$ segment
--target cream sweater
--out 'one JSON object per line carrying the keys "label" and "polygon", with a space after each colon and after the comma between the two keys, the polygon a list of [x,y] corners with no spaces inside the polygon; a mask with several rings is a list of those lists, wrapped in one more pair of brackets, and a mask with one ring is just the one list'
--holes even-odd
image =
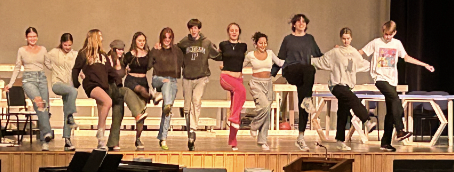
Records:
{"label": "cream sweater", "polygon": [[370,67],[370,62],[364,59],[355,48],[351,46],[345,47],[342,46],[338,48],[334,48],[327,52],[320,58],[312,58],[311,62],[317,69],[324,70],[330,70],[330,79],[328,84],[330,88],[334,87],[335,85],[339,85],[348,86],[352,89],[356,83],[356,72],[365,72],[369,71]]}

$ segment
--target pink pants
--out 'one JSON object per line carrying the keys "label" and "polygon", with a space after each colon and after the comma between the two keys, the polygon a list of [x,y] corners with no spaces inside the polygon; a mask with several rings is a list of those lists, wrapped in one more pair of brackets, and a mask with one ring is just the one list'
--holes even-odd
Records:
{"label": "pink pants", "polygon": [[[240,116],[241,110],[245,102],[246,98],[246,92],[245,88],[243,84],[243,79],[241,78],[236,78],[226,74],[221,74],[220,81],[220,83],[223,88],[231,93],[231,106],[230,108],[231,114],[228,120],[232,123],[240,124]],[[230,126],[229,145],[233,146],[237,146],[237,142],[236,137],[238,130]]]}

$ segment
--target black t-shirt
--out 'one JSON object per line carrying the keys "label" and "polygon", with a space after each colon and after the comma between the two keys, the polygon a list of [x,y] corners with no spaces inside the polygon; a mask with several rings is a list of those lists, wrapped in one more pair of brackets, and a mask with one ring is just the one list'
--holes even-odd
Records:
{"label": "black t-shirt", "polygon": [[133,73],[146,74],[148,69],[149,55],[151,53],[149,53],[143,57],[137,57],[133,56],[131,52],[127,52],[129,53],[126,53],[123,59],[124,61],[125,66],[128,66],[128,64],[130,69],[129,73]]}
{"label": "black t-shirt", "polygon": [[323,55],[320,50],[314,38],[311,34],[306,34],[303,36],[297,36],[290,34],[285,37],[282,43],[278,54],[278,58],[285,60],[283,67],[284,68],[287,66],[294,64],[299,63],[306,65],[311,65],[311,57],[319,57]]}
{"label": "black t-shirt", "polygon": [[222,59],[223,63],[223,69],[221,70],[227,71],[238,72],[242,72],[243,64],[245,58],[245,54],[247,50],[247,44],[243,43],[232,43],[228,41],[224,41],[219,44],[219,45],[221,52]]}

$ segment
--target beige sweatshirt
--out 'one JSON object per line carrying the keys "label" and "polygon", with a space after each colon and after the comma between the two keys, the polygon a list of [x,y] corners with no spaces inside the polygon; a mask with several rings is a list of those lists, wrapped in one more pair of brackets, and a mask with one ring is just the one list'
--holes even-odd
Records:
{"label": "beige sweatshirt", "polygon": [[58,82],[64,83],[72,86],[72,76],[71,74],[78,52],[73,50],[67,53],[65,53],[59,48],[55,48],[48,52],[48,57],[51,61],[52,67],[52,85]]}
{"label": "beige sweatshirt", "polygon": [[49,58],[47,58],[47,51],[45,47],[41,46],[41,50],[38,53],[34,54],[26,51],[24,47],[19,48],[16,61],[15,67],[9,84],[7,85],[11,88],[16,79],[20,71],[22,64],[24,67],[24,71],[43,71],[45,65],[48,69],[52,69],[52,67]]}

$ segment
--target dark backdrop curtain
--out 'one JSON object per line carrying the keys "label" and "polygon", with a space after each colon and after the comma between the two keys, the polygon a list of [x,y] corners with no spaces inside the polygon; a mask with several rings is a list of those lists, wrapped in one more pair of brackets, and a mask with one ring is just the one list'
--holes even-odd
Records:
{"label": "dark backdrop curtain", "polygon": [[391,0],[391,19],[397,23],[397,33],[395,38],[401,40],[408,54],[413,57],[419,60],[429,64],[435,67],[435,72],[431,73],[422,67],[404,62],[401,58],[398,64],[399,76],[399,84],[408,84],[410,91],[420,90],[429,91],[446,91],[454,95],[454,56],[452,52],[454,49],[454,0],[433,1],[427,0]]}

